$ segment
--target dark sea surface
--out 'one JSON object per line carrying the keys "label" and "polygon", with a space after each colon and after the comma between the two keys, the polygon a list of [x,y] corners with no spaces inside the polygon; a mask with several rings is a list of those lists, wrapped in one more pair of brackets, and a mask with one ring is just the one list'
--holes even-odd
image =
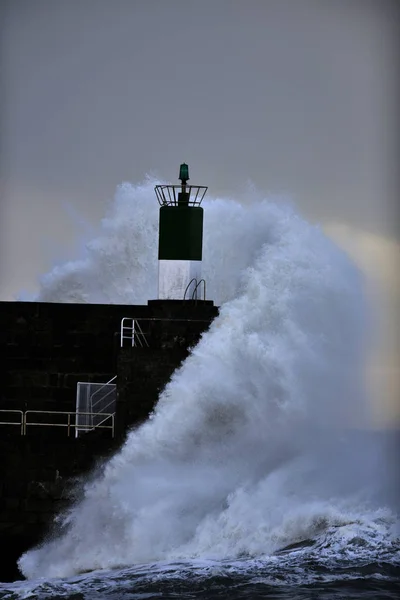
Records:
{"label": "dark sea surface", "polygon": [[23,581],[0,585],[0,599],[5,600],[29,599],[42,600],[120,600],[142,600],[150,598],[212,599],[227,598],[231,599],[242,598],[302,598],[345,599],[349,598],[396,599],[400,597],[400,542],[393,543],[392,548],[386,547],[380,559],[376,555],[371,559],[357,557],[357,551],[348,552],[346,557],[328,558],[307,541],[295,548],[281,552],[269,557],[231,561],[189,561],[150,564],[110,571],[99,571],[64,579],[50,579]]}

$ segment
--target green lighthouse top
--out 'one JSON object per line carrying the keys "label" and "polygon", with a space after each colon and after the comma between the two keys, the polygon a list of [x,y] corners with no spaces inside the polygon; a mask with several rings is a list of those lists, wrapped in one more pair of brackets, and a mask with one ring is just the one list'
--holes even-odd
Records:
{"label": "green lighthouse top", "polygon": [[188,206],[200,206],[208,187],[206,186],[187,185],[187,181],[189,180],[189,169],[188,164],[182,163],[180,166],[179,173],[180,185],[158,185],[154,187],[158,201],[161,206],[176,206],[184,204]]}
{"label": "green lighthouse top", "polygon": [[189,168],[187,164],[186,163],[182,163],[180,166],[179,174],[179,178],[181,181],[184,186],[189,179]]}

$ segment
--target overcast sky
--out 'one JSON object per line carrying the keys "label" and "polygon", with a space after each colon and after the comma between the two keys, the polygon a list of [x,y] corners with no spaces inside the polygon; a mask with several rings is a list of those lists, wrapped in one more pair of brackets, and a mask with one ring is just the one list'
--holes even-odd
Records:
{"label": "overcast sky", "polygon": [[[164,179],[176,179],[179,162],[190,163],[192,183],[207,184],[213,194],[236,194],[250,179],[264,192],[288,192],[306,217],[322,224],[357,253],[364,266],[375,260],[378,277],[389,279],[389,287],[397,288],[395,261],[399,256],[399,229],[394,209],[398,192],[396,173],[398,132],[396,126],[398,57],[398,14],[391,0],[1,0],[1,230],[0,299],[10,299],[22,289],[33,290],[38,276],[52,265],[51,246],[66,254],[76,232],[65,207],[67,203],[89,220],[100,220],[116,186],[123,181],[140,182],[149,171]],[[390,301],[398,308],[396,291]]]}

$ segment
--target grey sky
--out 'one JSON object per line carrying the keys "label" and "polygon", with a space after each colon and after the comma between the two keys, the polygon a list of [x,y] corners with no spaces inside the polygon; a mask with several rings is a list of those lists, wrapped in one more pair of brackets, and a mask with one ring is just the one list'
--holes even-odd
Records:
{"label": "grey sky", "polygon": [[397,191],[395,171],[397,133],[395,123],[397,75],[395,2],[381,0],[2,0],[2,84],[3,88],[1,159],[1,248],[0,295],[3,299],[33,286],[37,275],[50,267],[53,249],[66,255],[75,230],[64,204],[69,203],[88,219],[100,219],[116,185],[125,180],[140,181],[149,170],[166,179],[175,178],[180,161],[190,162],[192,183],[208,184],[212,193],[234,193],[250,179],[264,191],[292,193],[302,213],[313,220],[341,222],[383,236],[399,235],[393,208]]}

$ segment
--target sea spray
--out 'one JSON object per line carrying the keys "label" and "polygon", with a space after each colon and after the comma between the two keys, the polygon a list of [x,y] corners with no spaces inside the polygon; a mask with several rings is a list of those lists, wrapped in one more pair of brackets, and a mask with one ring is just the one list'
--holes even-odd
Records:
{"label": "sea spray", "polygon": [[[157,406],[147,422],[129,435],[123,447],[105,466],[102,476],[86,485],[83,499],[62,518],[62,530],[51,540],[23,555],[18,563],[25,577],[63,577],[84,571],[115,568],[140,563],[196,557],[221,559],[265,555],[302,540],[314,539],[338,528],[356,526],[367,535],[381,515],[370,503],[368,488],[375,474],[362,469],[364,448],[347,445],[346,430],[363,420],[364,395],[362,381],[366,319],[360,275],[344,254],[322,232],[299,217],[291,207],[261,199],[244,206],[231,199],[210,199],[205,205],[204,273],[210,297],[222,306],[219,315],[161,394]],[[119,190],[115,207],[82,261],[59,268],[43,280],[39,300],[141,303],[154,296],[157,216],[152,195],[153,181],[136,188],[126,185]]]}
{"label": "sea spray", "polygon": [[52,270],[41,278],[39,291],[36,300],[46,302],[133,304],[146,303],[149,298],[156,297],[157,283],[157,256],[158,224],[157,203],[155,198],[151,198],[152,190],[156,182],[148,179],[144,184],[135,187],[127,182],[119,186],[113,202],[110,206],[106,217],[102,220],[98,229],[92,238],[86,241],[82,255],[79,259],[55,266]]}
{"label": "sea spray", "polygon": [[[157,280],[158,206],[153,187],[161,182],[155,179],[147,178],[144,183],[135,186],[129,183],[119,185],[114,200],[110,205],[106,216],[90,238],[79,243],[85,247],[79,259],[56,265],[50,272],[41,277],[36,300],[46,302],[146,304],[148,300],[157,297]],[[243,271],[252,263],[268,235],[274,235],[270,227],[267,232],[265,224],[267,213],[271,219],[275,206],[256,197],[253,190],[248,205],[243,205],[231,199],[206,197],[204,201],[203,273],[207,281],[207,295],[218,305],[234,297],[237,293]]]}

